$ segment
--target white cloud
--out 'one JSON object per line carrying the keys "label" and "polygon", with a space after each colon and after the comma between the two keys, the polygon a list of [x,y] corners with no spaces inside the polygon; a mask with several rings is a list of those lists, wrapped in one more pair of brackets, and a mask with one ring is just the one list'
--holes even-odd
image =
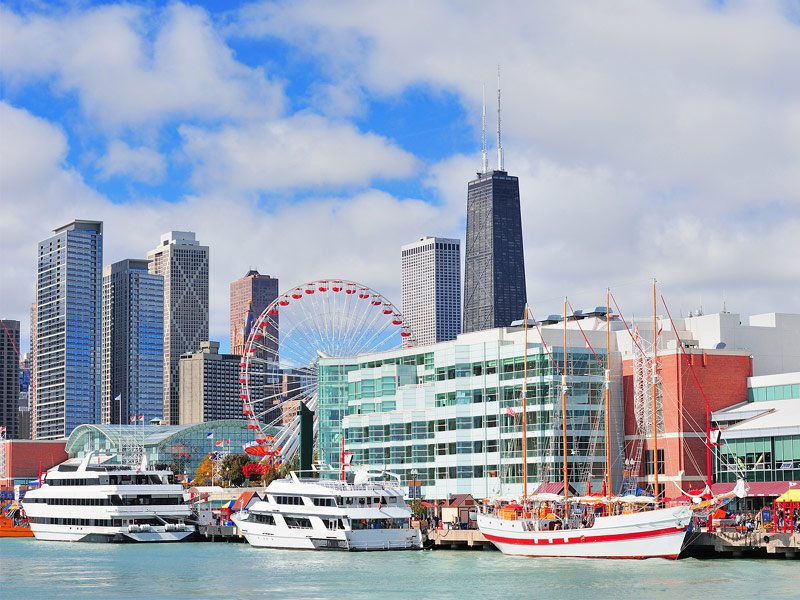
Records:
{"label": "white cloud", "polygon": [[141,256],[157,245],[160,234],[173,229],[195,231],[200,242],[210,246],[211,260],[211,336],[227,344],[228,332],[229,282],[241,277],[251,265],[281,279],[281,290],[319,278],[344,278],[359,281],[399,301],[399,246],[423,232],[433,231],[444,217],[440,209],[420,200],[396,198],[378,190],[367,190],[352,197],[321,197],[294,204],[272,205],[266,210],[259,203],[228,191],[187,197],[177,202],[149,201],[115,204],[85,184],[79,173],[64,164],[68,148],[63,132],[57,127],[22,110],[0,102],[0,120],[4,133],[0,138],[0,180],[5,218],[0,222],[2,252],[0,300],[3,316],[23,321],[23,338],[27,339],[28,308],[32,302],[35,277],[36,242],[47,237],[52,228],[75,218],[104,220],[104,264]]}
{"label": "white cloud", "polygon": [[280,85],[270,82],[262,70],[250,68],[235,60],[233,52],[218,35],[204,10],[175,2],[157,13],[129,5],[98,7],[66,14],[21,16],[5,8],[0,8],[0,51],[3,77],[13,86],[40,79],[50,82],[61,93],[77,92],[84,112],[95,122],[113,129],[159,122],[172,118],[243,119],[258,116],[275,116],[283,111],[285,101]]}
{"label": "white cloud", "polygon": [[192,126],[181,126],[180,132],[184,140],[184,150],[196,167],[194,178],[197,187],[241,191],[270,190],[290,188],[340,187],[345,185],[368,184],[373,178],[392,178],[409,176],[417,165],[415,158],[383,137],[369,133],[364,134],[348,123],[334,123],[312,114],[299,114],[286,119],[250,124],[241,127],[229,126],[213,131]]}
{"label": "white cloud", "polygon": [[107,154],[99,159],[97,163],[101,179],[107,180],[114,176],[126,176],[133,180],[148,183],[158,183],[163,179],[166,168],[165,157],[158,152],[146,147],[131,148],[128,144],[120,140],[113,140],[109,145]]}

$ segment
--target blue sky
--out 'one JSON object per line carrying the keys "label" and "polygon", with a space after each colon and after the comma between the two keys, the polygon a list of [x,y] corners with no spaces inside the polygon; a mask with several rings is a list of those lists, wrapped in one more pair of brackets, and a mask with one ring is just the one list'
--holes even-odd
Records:
{"label": "blue sky", "polygon": [[366,283],[399,304],[399,246],[426,234],[463,238],[466,184],[480,165],[481,85],[486,85],[489,150],[493,162],[497,64],[503,72],[503,143],[508,171],[520,177],[529,297],[537,314],[555,313],[565,294],[575,307],[599,305],[607,285],[632,313],[646,311],[649,279],[657,276],[676,313],[727,308],[744,316],[762,312],[800,312],[800,33],[798,2],[614,2],[601,6],[593,2],[431,2],[415,3],[298,0],[294,2],[0,3],[0,198],[6,218],[0,222],[0,315],[27,323],[35,273],[35,246],[52,228],[75,217],[105,221],[105,263],[145,255],[165,230],[193,230],[211,249],[211,336],[227,343],[228,283],[253,267],[280,278],[283,289],[317,278],[341,277]]}

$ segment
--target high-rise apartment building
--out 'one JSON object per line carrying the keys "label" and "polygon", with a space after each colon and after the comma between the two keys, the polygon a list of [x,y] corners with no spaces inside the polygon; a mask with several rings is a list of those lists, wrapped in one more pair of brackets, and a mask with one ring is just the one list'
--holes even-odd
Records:
{"label": "high-rise apartment building", "polygon": [[19,433],[19,402],[20,386],[19,369],[20,361],[18,353],[20,341],[20,322],[15,320],[0,319],[0,426],[5,427],[6,438],[16,439],[20,437]]}
{"label": "high-rise apartment building", "polygon": [[[257,318],[269,304],[277,298],[279,282],[278,278],[273,278],[268,275],[262,275],[256,269],[251,269],[244,277],[230,283],[230,336],[231,354],[244,354],[244,345],[246,341],[246,320],[248,313],[252,314],[253,318]],[[274,352],[271,358],[266,349],[258,349],[256,357],[263,359],[274,358]],[[277,348],[273,349],[277,352]]]}
{"label": "high-rise apartment building", "polygon": [[416,242],[402,246],[402,310],[405,321],[411,328],[417,345],[425,345],[453,339],[461,332],[461,289],[460,266],[460,240],[447,238],[425,237]]}
{"label": "high-rise apartment building", "polygon": [[164,308],[163,315],[164,331],[163,384],[164,422],[176,426],[179,422],[179,361],[181,354],[198,351],[201,342],[208,340],[209,330],[209,248],[198,243],[193,232],[172,231],[162,235],[159,246],[147,254],[150,273],[164,276]]}
{"label": "high-rise apartment building", "polygon": [[38,274],[36,288],[35,376],[34,433],[36,439],[58,439],[69,435],[79,424],[100,423],[101,300],[103,247],[102,221],[75,220],[53,230],[54,234],[38,244]]}
{"label": "high-rise apartment building", "polygon": [[102,372],[101,419],[103,424],[127,424],[132,417],[143,416],[146,421],[163,418],[164,322],[164,276],[148,273],[148,260],[128,259],[103,267],[102,319]]}
{"label": "high-rise apartment building", "polygon": [[500,96],[498,75],[498,108],[497,147],[498,169],[489,170],[486,149],[485,122],[485,104],[484,109],[484,124],[482,169],[475,180],[469,182],[468,187],[465,257],[463,331],[468,332],[506,326],[522,318],[527,299],[526,290],[519,187],[518,178],[510,175],[504,170],[500,128]]}

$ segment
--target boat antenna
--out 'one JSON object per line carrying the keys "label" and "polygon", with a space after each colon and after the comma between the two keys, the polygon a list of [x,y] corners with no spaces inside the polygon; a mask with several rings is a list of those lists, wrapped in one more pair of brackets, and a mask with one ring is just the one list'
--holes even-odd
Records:
{"label": "boat antenna", "polygon": [[485,83],[482,87],[483,108],[482,111],[482,166],[481,173],[485,175],[488,171],[487,139],[486,138],[486,110],[485,87]]}
{"label": "boat antenna", "polygon": [[501,98],[500,75],[500,65],[498,65],[497,72],[497,81],[498,85],[497,92],[497,148],[498,170],[503,171],[504,167],[503,152],[501,140]]}

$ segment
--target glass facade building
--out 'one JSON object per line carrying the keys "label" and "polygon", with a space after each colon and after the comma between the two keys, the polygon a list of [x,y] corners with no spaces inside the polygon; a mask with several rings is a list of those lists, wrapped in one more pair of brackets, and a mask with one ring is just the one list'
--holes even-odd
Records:
{"label": "glass facade building", "polygon": [[20,415],[20,394],[23,382],[20,376],[20,359],[17,353],[20,346],[20,322],[15,320],[0,319],[0,426],[6,427],[5,438],[16,439],[20,437],[19,419]]}
{"label": "glass facade building", "polygon": [[105,266],[103,273],[102,319],[102,354],[103,358],[101,404],[102,424],[126,424],[133,417],[143,416],[146,421],[163,418],[163,276],[148,273],[148,260],[129,259]]}
{"label": "glass facade building", "polygon": [[[196,425],[163,426],[155,425],[82,425],[74,430],[67,441],[66,450],[70,458],[83,458],[91,450],[108,464],[118,464],[124,462],[124,449],[136,445],[142,446],[150,465],[161,463],[174,466],[177,474],[185,473],[191,476],[205,457],[215,450],[233,454],[242,454],[244,444],[252,441],[253,436],[247,425],[247,421],[235,420],[220,420]],[[272,435],[277,435],[279,431],[276,427]]]}
{"label": "glass facade building", "polygon": [[747,402],[713,413],[712,418],[717,426],[722,428],[720,439],[721,443],[714,455],[714,476],[716,482],[733,482],[743,473],[748,481],[800,481],[800,373],[785,373],[781,374],[752,377],[748,379]]}
{"label": "glass facade building", "polygon": [[[423,498],[445,498],[452,493],[470,493],[477,497],[520,494],[522,490],[522,391],[525,369],[522,331],[493,330],[422,348],[416,347],[347,359],[321,359],[319,367],[319,423],[318,452],[323,463],[339,466],[344,435],[346,451],[353,452],[353,464],[374,469],[387,469],[407,480],[421,480]],[[605,354],[598,351],[599,363],[588,348],[567,348],[567,441],[570,484],[584,491],[589,480],[597,487],[605,471],[604,394]],[[563,463],[562,442],[561,379],[542,345],[529,343],[527,367],[527,437],[529,486],[561,480]],[[621,407],[621,378],[612,381],[613,395]],[[618,456],[622,440],[612,439],[612,456]],[[554,360],[561,364],[563,349],[550,349]]]}
{"label": "glass facade building", "polygon": [[100,422],[101,350],[102,222],[75,220],[54,230],[54,235],[38,244],[37,286],[36,290],[35,397],[33,435],[35,439],[56,439],[66,437],[79,424]]}
{"label": "glass facade building", "polygon": [[467,218],[463,304],[463,332],[469,332],[507,326],[523,317],[526,300],[525,272],[518,177],[508,175],[506,171],[497,170],[478,174],[478,178],[468,183]]}

